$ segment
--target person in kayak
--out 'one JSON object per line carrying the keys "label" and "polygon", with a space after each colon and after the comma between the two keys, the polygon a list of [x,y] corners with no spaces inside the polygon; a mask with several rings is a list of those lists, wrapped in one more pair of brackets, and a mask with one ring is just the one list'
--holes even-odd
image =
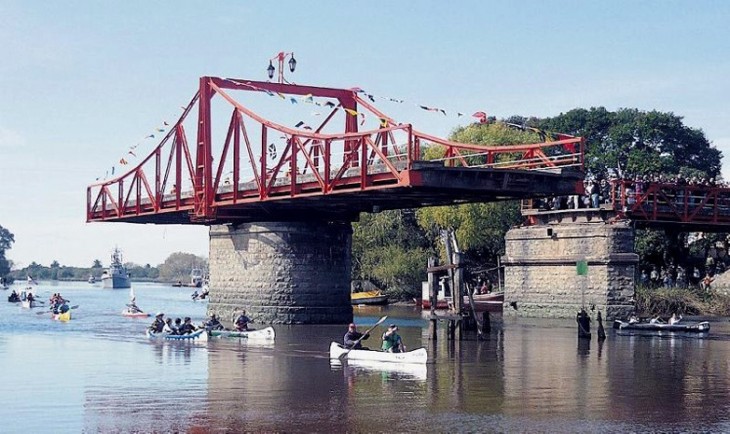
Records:
{"label": "person in kayak", "polygon": [[391,324],[387,330],[382,336],[382,350],[386,352],[397,353],[406,352],[406,346],[403,344],[402,339],[398,333],[397,334],[398,328],[395,324]]}
{"label": "person in kayak", "polygon": [[150,326],[149,329],[152,333],[158,333],[162,332],[165,324],[164,319],[164,313],[160,312],[158,313],[157,313],[153,322]]}
{"label": "person in kayak", "polygon": [[676,324],[680,322],[682,318],[682,314],[678,315],[675,313],[674,312],[669,320],[669,324],[672,325]]}
{"label": "person in kayak", "polygon": [[168,318],[165,319],[163,328],[162,332],[167,333],[173,335],[177,334],[177,330],[174,327],[172,323],[172,319],[168,317]]}
{"label": "person in kayak", "polygon": [[348,330],[344,336],[343,339],[344,346],[349,349],[360,349],[367,350],[368,348],[362,346],[360,341],[368,339],[370,337],[369,333],[363,334],[357,331],[357,326],[353,323],[349,323]]}
{"label": "person in kayak", "polygon": [[217,314],[211,314],[208,320],[203,324],[204,328],[208,331],[215,330],[224,330],[224,326],[221,324],[216,315]]}
{"label": "person in kayak", "polygon": [[186,334],[190,334],[197,330],[195,326],[192,324],[191,319],[190,317],[185,317],[182,326],[180,326],[179,330],[179,334],[183,335]]}
{"label": "person in kayak", "polygon": [[172,326],[174,333],[172,333],[178,335],[181,334],[180,330],[182,326],[182,321],[180,318],[176,318],[174,321],[174,325]]}
{"label": "person in kayak", "polygon": [[21,302],[19,294],[17,293],[15,289],[13,289],[9,297],[8,298],[8,302]]}
{"label": "person in kayak", "polygon": [[136,299],[134,298],[132,298],[129,304],[126,304],[126,305],[129,309],[130,312],[135,313],[142,313],[142,311],[136,304]]}
{"label": "person in kayak", "polygon": [[246,316],[246,311],[242,310],[240,314],[238,315],[234,321],[234,325],[236,329],[236,331],[249,331],[248,322],[252,322],[249,317]]}

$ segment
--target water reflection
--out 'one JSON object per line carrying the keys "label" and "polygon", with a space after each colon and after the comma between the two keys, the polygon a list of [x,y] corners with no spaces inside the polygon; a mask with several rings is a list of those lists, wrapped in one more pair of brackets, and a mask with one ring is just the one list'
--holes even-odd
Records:
{"label": "water reflection", "polygon": [[[234,339],[212,339],[208,342],[150,341],[142,335],[147,322],[119,318],[119,305],[125,303],[127,294],[75,289],[62,290],[82,306],[77,318],[63,325],[0,303],[0,385],[12,393],[0,394],[2,432],[75,432],[262,432],[583,432],[691,431],[730,432],[730,322],[713,322],[710,336],[620,334],[608,329],[608,340],[578,341],[574,321],[492,318],[493,331],[480,340],[471,332],[463,342],[448,341],[442,323],[435,341],[428,341],[428,324],[417,310],[394,307],[356,310],[356,323],[367,328],[387,313],[398,326],[408,348],[427,347],[429,363],[415,368],[396,366],[331,365],[328,345],[343,338],[345,326],[276,326],[276,342],[257,342]],[[178,315],[204,318],[204,307],[190,302],[188,295],[171,289],[153,287],[137,292],[147,303]],[[374,329],[368,346],[377,348],[382,327]]]}

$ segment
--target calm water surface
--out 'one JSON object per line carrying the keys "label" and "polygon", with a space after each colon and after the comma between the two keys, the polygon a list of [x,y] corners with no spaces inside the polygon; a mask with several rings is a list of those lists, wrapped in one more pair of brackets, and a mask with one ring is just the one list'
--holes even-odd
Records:
{"label": "calm water surface", "polygon": [[[606,342],[577,342],[575,325],[569,320],[504,320],[493,316],[494,328],[486,341],[468,340],[455,345],[442,335],[434,345],[426,339],[428,324],[419,311],[408,307],[356,308],[356,320],[364,329],[386,314],[399,325],[406,344],[411,348],[427,346],[430,362],[424,367],[379,367],[331,366],[327,352],[330,340],[340,340],[346,329],[342,326],[275,326],[277,336],[274,345],[248,345],[237,340],[212,340],[206,343],[148,341],[142,334],[151,319],[130,319],[119,316],[128,298],[127,290],[107,290],[85,283],[41,283],[37,291],[46,301],[52,292],[60,292],[78,307],[71,322],[62,323],[5,301],[9,291],[0,294],[0,433],[81,432],[417,432],[730,432],[730,324],[726,318],[713,321],[710,336],[619,334],[609,329]],[[134,284],[139,306],[149,312],[162,311],[171,316],[191,316],[196,324],[204,319],[207,303],[190,301],[190,288],[174,288],[151,284]],[[376,347],[378,341],[364,342]]]}

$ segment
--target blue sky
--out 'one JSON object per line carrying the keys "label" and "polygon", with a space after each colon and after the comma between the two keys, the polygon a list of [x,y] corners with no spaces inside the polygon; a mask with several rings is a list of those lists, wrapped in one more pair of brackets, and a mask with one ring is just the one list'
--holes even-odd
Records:
{"label": "blue sky", "polygon": [[375,94],[406,100],[409,104],[376,104],[383,111],[423,132],[442,136],[473,119],[424,112],[415,103],[471,114],[478,109],[499,117],[513,115],[553,116],[576,107],[604,106],[611,110],[624,107],[675,112],[688,125],[700,129],[726,155],[730,154],[730,2],[717,1],[635,1],[409,2],[195,1],[53,2],[0,0],[0,224],[15,234],[16,242],[6,256],[22,267],[34,260],[45,265],[56,259],[63,265],[90,266],[95,258],[107,263],[111,249],[118,244],[129,262],[158,265],[172,252],[183,251],[208,256],[208,239],[205,227],[85,223],[86,186],[115,166],[128,149],[165,120],[174,120],[195,92],[200,75],[265,80],[267,61],[279,51],[294,52],[299,63],[296,72],[286,77],[300,84],[347,88],[358,86]]}

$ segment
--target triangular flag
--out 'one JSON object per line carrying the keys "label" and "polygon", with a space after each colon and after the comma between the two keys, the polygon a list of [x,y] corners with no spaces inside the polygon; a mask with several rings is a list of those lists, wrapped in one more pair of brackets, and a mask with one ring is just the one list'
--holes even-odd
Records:
{"label": "triangular flag", "polygon": [[167,122],[163,121],[163,125],[165,126],[169,126],[169,124]]}
{"label": "triangular flag", "polygon": [[485,112],[479,111],[480,112],[476,112],[471,116],[478,119],[479,123],[483,124],[487,123],[487,115]]}
{"label": "triangular flag", "polygon": [[388,127],[389,123],[387,119],[383,118],[380,118],[380,124],[381,128],[385,128]]}
{"label": "triangular flag", "polygon": [[165,129],[159,128],[155,131],[160,132],[165,132]]}
{"label": "triangular flag", "polygon": [[145,137],[146,138],[155,138],[154,134],[151,134]]}
{"label": "triangular flag", "polygon": [[135,157],[136,157],[136,154],[132,151],[131,150],[127,152],[129,153],[127,154],[130,154]]}
{"label": "triangular flag", "polygon": [[325,104],[325,106],[330,107],[335,107],[335,104],[333,102],[329,101],[328,100]]}
{"label": "triangular flag", "polygon": [[305,124],[303,121],[300,121],[294,126],[298,128],[299,127],[300,127]]}
{"label": "triangular flag", "polygon": [[360,113],[361,118],[360,125],[362,126],[365,122],[365,115],[364,113]]}
{"label": "triangular flag", "polygon": [[373,95],[371,94],[367,94],[367,96],[374,104],[375,100],[375,99]]}
{"label": "triangular flag", "polygon": [[304,97],[304,101],[307,103],[313,103],[313,98],[312,94],[308,94]]}
{"label": "triangular flag", "polygon": [[115,167],[112,167],[111,174],[114,175],[115,169]]}
{"label": "triangular flag", "polygon": [[355,110],[347,108],[344,108],[345,111],[349,114],[353,116],[357,116],[358,114],[359,113]]}
{"label": "triangular flag", "polygon": [[293,104],[297,104],[298,102],[296,98],[292,97],[291,96],[290,101]]}
{"label": "triangular flag", "polygon": [[128,164],[127,160],[126,160],[123,158],[122,158],[119,160],[120,164],[124,165]]}

